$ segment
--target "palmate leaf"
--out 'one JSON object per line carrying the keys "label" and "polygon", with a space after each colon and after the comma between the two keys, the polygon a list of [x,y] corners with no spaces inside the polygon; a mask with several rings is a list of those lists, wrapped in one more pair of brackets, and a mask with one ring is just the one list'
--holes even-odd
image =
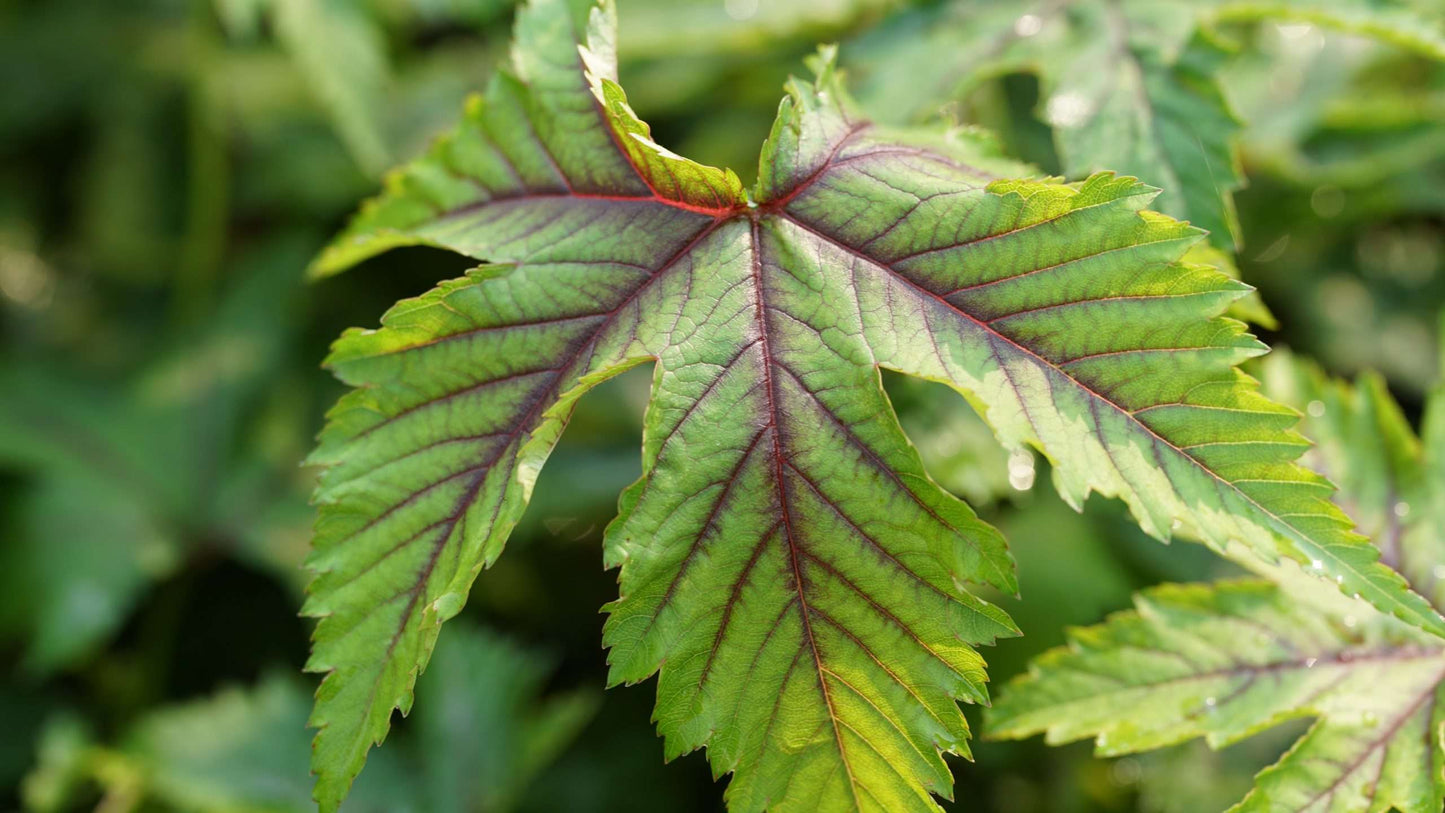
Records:
{"label": "palmate leaf", "polygon": [[604,629],[614,684],[659,676],[658,725],[671,755],[705,746],[735,810],[931,810],[952,784],[940,751],[965,753],[967,728],[955,700],[985,700],[983,660],[972,647],[1015,632],[1005,614],[964,590],[969,582],[1013,591],[1015,578],[1000,535],[929,479],[881,391],[880,367],[947,383],[974,400],[1009,449],[1033,443],[1053,460],[1057,488],[1077,507],[1092,490],[1124,498],[1146,530],[1163,537],[1175,526],[1237,553],[1318,561],[1320,574],[1418,626],[1442,632],[1445,623],[1352,533],[1321,480],[1291,462],[1303,447],[1292,411],[1265,400],[1232,365],[1263,350],[1239,323],[1216,316],[1249,289],[1209,268],[1177,262],[1200,232],[1144,208],[1157,190],[1105,173],[1078,185],[1000,177],[1023,173],[974,134],[886,130],[858,118],[824,52],[812,83],[793,81],[762,154],[757,189],[749,196],[732,172],[697,165],[656,146],[614,82],[612,6],[576,14],[560,0],[537,0],[519,12],[513,71],[500,73],[455,131],[394,177],[316,264],[324,275],[396,245],[432,244],[492,263],[391,309],[379,330],[349,330],[327,362],[354,390],[335,406],[313,459],[324,465],[308,613],[319,617],[309,669],[326,672],[313,716],[318,800],[333,809],[425,666],[443,621],[458,613],[479,570],[495,560],[577,398],[603,379],[645,362],[656,365],[639,481],[625,491],[604,547],[622,587]]}
{"label": "palmate leaf", "polygon": [[[1008,687],[988,717],[991,737],[1022,737],[1045,730],[1051,743],[1095,737],[1101,755],[1132,753],[1199,737],[1220,748],[1291,717],[1316,716],[1317,722],[1281,760],[1258,776],[1255,788],[1235,811],[1348,811],[1438,813],[1445,801],[1445,644],[1289,568],[1278,568],[1275,581],[1161,587],[1139,596],[1136,612],[1119,614],[1103,626],[1073,632],[1071,645],[1038,658],[1027,676]],[[1267,364],[1266,389],[1307,412],[1304,430],[1319,441],[1310,458],[1341,481],[1337,499],[1374,537],[1388,561],[1439,607],[1445,562],[1440,546],[1438,492],[1426,474],[1441,467],[1433,454],[1427,455],[1378,377],[1366,376],[1357,387],[1325,378],[1317,369],[1279,353]],[[1445,402],[1436,391],[1429,410],[1437,417]],[[1439,437],[1438,417],[1426,426],[1427,438]]]}

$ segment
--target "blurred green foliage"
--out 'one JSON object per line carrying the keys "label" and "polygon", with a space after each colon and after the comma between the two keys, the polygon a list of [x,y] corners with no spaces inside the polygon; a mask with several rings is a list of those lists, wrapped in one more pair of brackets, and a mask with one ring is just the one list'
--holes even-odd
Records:
{"label": "blurred green foliage", "polygon": [[[373,326],[386,306],[461,271],[460,260],[418,248],[371,260],[347,278],[307,285],[303,266],[389,165],[412,155],[452,120],[506,52],[512,10],[506,0],[18,0],[0,6],[0,384],[0,809],[308,810],[306,624],[299,617],[313,473],[298,466],[339,387],[317,366],[330,339],[348,325]],[[720,810],[721,790],[699,754],[667,766],[649,721],[650,687],[601,692],[605,671],[597,609],[616,592],[598,545],[619,489],[637,476],[645,371],[614,380],[582,402],[508,554],[479,580],[466,613],[473,627],[444,635],[416,713],[374,757],[346,810]],[[1445,67],[1408,48],[1311,24],[1236,16],[1218,24],[1232,49],[1218,80],[1240,120],[1239,270],[1279,320],[1265,338],[1314,357],[1335,374],[1377,368],[1411,413],[1438,370],[1436,320],[1445,292]],[[621,0],[623,84],[662,144],[750,179],[784,79],[819,40],[838,40],[865,103],[898,119],[949,113],[995,130],[1010,153],[1053,172],[1072,171],[1040,106],[1049,88],[1020,64],[963,85],[945,83],[932,43],[969,53],[953,4],[874,0]],[[1202,580],[1224,571],[1202,548],[1146,541],[1118,506],[1096,500],[1079,516],[1052,496],[1046,462],[1007,457],[975,417],[934,386],[889,378],[890,393],[934,476],[1004,530],[1019,563],[1022,601],[995,596],[1027,634],[985,652],[997,684],[1063,637],[1061,629],[1127,606],[1133,590],[1165,580]],[[1290,735],[1210,754],[1193,746],[1110,762],[1036,742],[979,744],[976,764],[956,763],[958,808],[1027,811],[1219,810]],[[1011,4],[969,30],[980,39],[1018,30],[1020,11]]]}

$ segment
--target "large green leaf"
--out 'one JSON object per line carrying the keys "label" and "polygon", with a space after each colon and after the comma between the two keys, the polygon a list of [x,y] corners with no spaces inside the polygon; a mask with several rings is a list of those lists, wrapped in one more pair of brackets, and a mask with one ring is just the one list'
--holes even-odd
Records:
{"label": "large green leaf", "polygon": [[327,362],[354,389],[333,410],[313,460],[324,465],[308,613],[319,617],[309,669],[326,672],[313,717],[318,800],[333,809],[389,724],[392,708],[407,709],[443,622],[459,611],[478,572],[496,559],[577,399],[599,381],[643,363],[655,364],[640,480],[625,491],[604,547],[622,587],[605,626],[613,683],[659,677],[657,722],[671,756],[707,746],[715,773],[735,773],[727,795],[735,810],[930,809],[952,783],[940,751],[966,752],[967,728],[955,700],[985,700],[983,661],[972,646],[1015,632],[1005,614],[964,590],[970,582],[1013,591],[1015,578],[1000,535],[930,480],[881,390],[880,367],[946,383],[970,397],[1010,451],[1032,443],[1052,459],[1057,488],[1076,507],[1093,491],[1124,498],[1146,530],[1161,537],[1178,528],[1238,554],[1318,562],[1318,574],[1419,626],[1442,632],[1445,621],[1386,568],[1331,504],[1324,481],[1291,462],[1303,448],[1292,411],[1265,400],[1233,365],[1264,350],[1237,322],[1217,316],[1249,289],[1208,267],[1178,262],[1200,231],[1144,209],[1158,190],[1104,173],[1078,185],[1003,178],[1025,172],[972,133],[887,130],[858,117],[824,51],[812,83],[793,81],[762,153],[757,189],[749,196],[732,172],[698,165],[656,146],[614,82],[612,7],[575,15],[561,0],[538,0],[519,12],[514,63],[470,106],[459,128],[398,174],[316,264],[328,274],[396,245],[431,244],[492,263],[391,309],[379,330],[349,330]]}
{"label": "large green leaf", "polygon": [[[1137,598],[1138,611],[1118,615],[1102,626],[1074,632],[1070,646],[1037,659],[1028,675],[1009,687],[990,714],[990,735],[1015,738],[1046,730],[1051,743],[1094,737],[1101,755],[1131,753],[1203,736],[1212,747],[1223,747],[1294,716],[1313,716],[1318,721],[1278,763],[1259,775],[1255,787],[1236,811],[1348,811],[1436,813],[1445,802],[1445,706],[1445,643],[1285,567],[1273,573],[1279,583],[1245,582],[1157,588]],[[1440,493],[1425,473],[1436,468],[1379,379],[1369,375],[1356,387],[1328,379],[1316,369],[1282,354],[1269,359],[1266,388],[1307,412],[1304,430],[1319,441],[1310,456],[1342,483],[1337,500],[1372,534],[1388,562],[1439,606],[1445,562],[1440,546]],[[1445,402],[1437,392],[1429,411],[1437,417]],[[1433,416],[1426,437],[1437,437],[1442,428]]]}

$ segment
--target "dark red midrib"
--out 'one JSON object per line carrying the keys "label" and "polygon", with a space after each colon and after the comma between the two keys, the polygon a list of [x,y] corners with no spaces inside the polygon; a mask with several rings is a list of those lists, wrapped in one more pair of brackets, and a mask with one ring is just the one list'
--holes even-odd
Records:
{"label": "dark red midrib", "polygon": [[[566,375],[582,360],[584,352],[595,349],[596,339],[612,324],[619,313],[631,304],[671,267],[716,230],[722,221],[718,220],[705,227],[667,260],[645,281],[611,310],[602,314],[603,319],[591,334],[580,337],[576,348],[568,359],[556,369],[557,374],[549,385],[538,392],[533,403],[505,436],[508,442],[499,445],[497,450],[479,471],[449,515],[453,525],[463,517],[468,504],[474,499],[488,473],[522,434],[530,430]],[[432,554],[417,580],[415,592],[399,626],[403,631],[410,614],[436,563],[447,538],[451,536],[450,529],[440,544],[434,545]]]}
{"label": "dark red midrib", "polygon": [[[628,195],[577,191],[533,121],[524,116],[524,122],[538,148],[565,191],[539,192],[527,189],[519,169],[501,144],[493,141],[489,132],[486,136],[487,140],[507,167],[509,172],[519,183],[520,193],[492,196],[480,201],[438,213],[438,219],[457,217],[500,202],[539,199],[577,199],[635,203],[640,202],[652,202],[716,218],[730,216],[746,209],[746,202],[740,202],[730,207],[707,207],[671,199],[661,195],[644,173],[632,160],[630,155],[619,141],[606,113],[584,79],[582,91],[591,97],[601,119],[601,126],[609,135],[619,155],[649,191],[651,195]],[[585,76],[579,63],[579,76]],[[484,187],[478,187],[485,193],[490,192]]]}
{"label": "dark red midrib", "polygon": [[[725,213],[733,213],[746,209],[746,201],[739,201],[729,206],[723,205],[715,190],[710,190],[714,199],[719,205],[709,207],[668,198],[661,194],[651,179],[633,159],[631,153],[622,142],[622,136],[612,124],[612,120],[595,93],[591,93],[593,104],[603,122],[603,126],[623,160],[631,166],[637,176],[652,193],[652,198],[687,210],[719,216]],[[663,161],[670,175],[681,189],[683,182],[671,168],[667,161]]]}
{"label": "dark red midrib", "polygon": [[653,203],[714,218],[726,218],[749,211],[745,202],[728,208],[708,208],[666,198],[655,193],[651,195],[629,195],[602,193],[590,193],[570,191],[547,191],[543,192],[524,190],[518,194],[494,196],[447,210],[437,215],[438,220],[462,217],[493,205],[534,201],[545,201],[586,200],[634,204]]}
{"label": "dark red midrib", "polygon": [[[650,191],[652,200],[685,210],[720,218],[740,213],[748,208],[746,200],[738,201],[729,206],[722,206],[715,190],[711,190],[714,198],[721,205],[710,207],[675,200],[661,195],[646,172],[633,161],[631,153],[622,142],[623,135],[613,125],[611,117],[587,79],[585,66],[579,57],[577,65],[584,84],[582,90],[590,99],[603,127],[621,158],[631,167],[636,175]],[[569,18],[569,25],[574,40],[580,44],[587,42]],[[669,166],[668,170],[679,187],[683,185],[681,181]],[[564,176],[563,181],[572,192],[571,181]],[[647,124],[639,121],[650,136]],[[610,80],[605,76],[599,78],[599,82]]]}
{"label": "dark red midrib", "polygon": [[[929,646],[915,630],[899,618],[896,614],[880,603],[860,586],[827,560],[808,551],[804,550],[801,554],[861,598],[881,616],[901,631],[921,648],[940,663],[962,679],[968,679],[952,663]],[[822,611],[814,610],[821,617],[826,617]],[[816,487],[810,481],[809,486]],[[902,681],[897,681],[900,685],[904,685]]]}
{"label": "dark red midrib", "polygon": [[789,491],[784,471],[785,462],[778,396],[772,370],[774,360],[768,337],[770,328],[764,296],[764,285],[762,273],[761,244],[758,221],[754,218],[750,224],[752,241],[751,261],[755,298],[757,325],[761,336],[759,346],[763,361],[764,389],[768,407],[768,424],[772,437],[773,475],[776,483],[781,525],[788,548],[790,563],[803,633],[814,662],[819,686],[833,732],[840,759],[846,774],[855,809],[862,811],[861,801],[858,797],[858,785],[844,745],[838,716],[831,697],[825,669],[812,625],[811,609],[808,603],[801,561],[801,542],[791,516]]}

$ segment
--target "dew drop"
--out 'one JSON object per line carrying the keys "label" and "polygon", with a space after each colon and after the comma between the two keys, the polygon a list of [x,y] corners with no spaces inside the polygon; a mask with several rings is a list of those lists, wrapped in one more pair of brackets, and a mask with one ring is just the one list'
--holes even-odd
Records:
{"label": "dew drop", "polygon": [[1342,574],[1336,576],[1336,582],[1341,585],[1343,584],[1344,578]]}
{"label": "dew drop", "polygon": [[1397,501],[1393,508],[1393,512],[1397,518],[1404,518],[1409,515],[1411,508],[1407,501]]}
{"label": "dew drop", "polygon": [[1183,526],[1182,520],[1175,519],[1171,524],[1171,529],[1175,531],[1180,530]]}
{"label": "dew drop", "polygon": [[1305,668],[1309,669],[1314,667],[1318,661],[1318,658],[1311,657],[1306,660],[1305,664]]}
{"label": "dew drop", "polygon": [[1039,15],[1031,14],[1026,14],[1018,18],[1014,25],[1014,32],[1017,36],[1025,38],[1034,36],[1041,31],[1043,22]]}
{"label": "dew drop", "polygon": [[1326,412],[1326,406],[1321,400],[1312,400],[1307,405],[1306,410],[1309,415],[1316,418],[1324,416]]}
{"label": "dew drop", "polygon": [[1343,623],[1345,627],[1353,629],[1357,624],[1357,619],[1352,615],[1346,615],[1343,619]]}
{"label": "dew drop", "polygon": [[1110,779],[1115,785],[1127,787],[1138,783],[1142,777],[1143,769],[1137,758],[1125,757],[1116,761],[1112,766],[1110,772]]}
{"label": "dew drop", "polygon": [[1315,570],[1323,570],[1323,564],[1322,560],[1316,559],[1312,561],[1312,568]]}
{"label": "dew drop", "polygon": [[1432,575],[1437,580],[1445,580],[1445,565],[1437,565],[1432,568]]}
{"label": "dew drop", "polygon": [[47,308],[53,299],[56,277],[52,269],[33,253],[7,249],[0,247],[0,294],[27,308],[40,309]]}
{"label": "dew drop", "polygon": [[1010,486],[1019,491],[1026,491],[1033,487],[1036,473],[1033,454],[1024,450],[1019,450],[1012,453],[1008,462],[1008,475]]}
{"label": "dew drop", "polygon": [[1211,696],[1206,698],[1204,702],[1206,707],[1212,708],[1216,707],[1217,703],[1217,699]]}

